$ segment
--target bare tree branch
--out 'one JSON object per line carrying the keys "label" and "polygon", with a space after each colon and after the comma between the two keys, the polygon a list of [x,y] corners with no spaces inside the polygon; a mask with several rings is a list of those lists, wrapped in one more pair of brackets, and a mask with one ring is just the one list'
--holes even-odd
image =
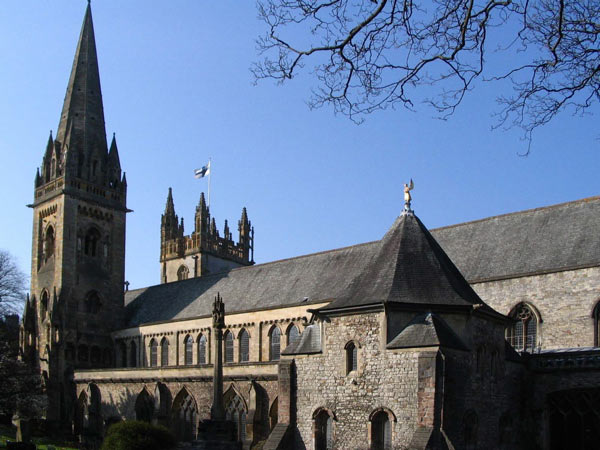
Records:
{"label": "bare tree branch", "polygon": [[12,313],[21,313],[25,296],[26,284],[27,279],[24,273],[19,269],[12,256],[4,250],[0,250],[0,315]]}
{"label": "bare tree branch", "polygon": [[328,105],[358,122],[373,111],[398,105],[413,108],[417,99],[433,107],[442,117],[453,113],[484,71],[487,56],[498,55],[487,48],[489,31],[496,29],[508,45],[503,49],[521,55],[520,63],[506,66],[504,73],[492,73],[485,78],[490,81],[509,80],[512,84],[512,92],[499,97],[498,126],[519,126],[529,138],[534,129],[547,123],[568,106],[581,113],[600,99],[600,0],[503,0],[258,0],[259,17],[267,24],[268,31],[257,40],[258,49],[264,58],[252,67],[255,79],[274,79],[281,83],[291,79],[307,64],[312,64],[317,84],[309,103],[312,108]]}

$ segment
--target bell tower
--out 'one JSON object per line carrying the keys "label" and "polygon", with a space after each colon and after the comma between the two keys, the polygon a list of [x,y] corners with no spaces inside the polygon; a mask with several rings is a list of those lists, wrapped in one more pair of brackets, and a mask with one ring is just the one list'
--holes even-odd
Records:
{"label": "bell tower", "polygon": [[107,145],[99,72],[91,10],[88,2],[69,80],[56,136],[50,134],[40,167],[35,176],[33,219],[31,290],[22,327],[22,354],[40,369],[49,397],[47,421],[67,423],[71,409],[70,376],[74,369],[112,367],[114,358],[110,332],[119,325],[123,309],[126,197],[127,188],[126,177],[122,174],[116,139],[113,134],[111,145]]}

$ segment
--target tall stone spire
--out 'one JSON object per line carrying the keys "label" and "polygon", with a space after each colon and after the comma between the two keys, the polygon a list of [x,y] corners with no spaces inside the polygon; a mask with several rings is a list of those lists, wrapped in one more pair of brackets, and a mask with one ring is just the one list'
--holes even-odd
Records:
{"label": "tall stone spire", "polygon": [[77,175],[86,177],[95,155],[102,162],[107,152],[107,143],[97,55],[90,3],[88,3],[76,51],[64,102],[56,138],[63,152],[78,152],[78,158],[68,158],[72,164],[77,163],[78,170]]}

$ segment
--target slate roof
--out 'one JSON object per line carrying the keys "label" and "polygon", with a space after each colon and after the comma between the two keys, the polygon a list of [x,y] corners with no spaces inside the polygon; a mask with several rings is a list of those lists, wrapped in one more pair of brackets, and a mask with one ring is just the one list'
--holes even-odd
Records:
{"label": "slate roof", "polygon": [[373,256],[373,248],[379,246],[378,242],[360,245],[252,266],[235,269],[221,273],[129,291],[125,293],[129,327],[147,323],[211,315],[214,297],[219,292],[225,303],[226,313],[303,304],[306,297],[310,303],[326,301],[339,297],[344,289],[358,275]]}
{"label": "slate roof", "polygon": [[381,303],[403,303],[427,305],[441,305],[464,306],[483,304],[481,300],[419,219],[413,213],[402,213],[382,240],[376,255],[358,277],[354,279],[345,293],[320,310],[325,311]]}
{"label": "slate roof", "polygon": [[305,328],[297,341],[291,343],[283,350],[282,354],[286,355],[309,354],[319,353],[322,351],[320,326],[318,324],[314,323]]}
{"label": "slate roof", "polygon": [[[136,326],[140,324],[210,315],[214,297],[219,291],[224,299],[227,312],[297,305],[307,296],[310,303],[337,299],[347,294],[347,287],[372,264],[379,253],[383,240],[314,254],[236,269],[223,273],[129,291],[125,294],[128,316],[128,326]],[[567,203],[509,214],[432,230],[432,234],[469,282],[590,266],[600,266],[600,196]]]}
{"label": "slate roof", "polygon": [[388,349],[427,347],[437,346],[462,350],[468,350],[468,347],[464,344],[460,338],[437,314],[425,313],[416,316],[400,333],[387,344]]}
{"label": "slate roof", "polygon": [[586,267],[600,266],[600,195],[576,201],[540,208],[502,215],[432,230],[432,234],[470,282],[507,278],[515,276],[551,272]]}

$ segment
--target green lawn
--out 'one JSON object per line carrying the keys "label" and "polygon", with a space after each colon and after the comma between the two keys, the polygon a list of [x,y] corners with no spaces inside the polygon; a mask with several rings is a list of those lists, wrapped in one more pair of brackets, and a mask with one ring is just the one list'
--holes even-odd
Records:
{"label": "green lawn", "polygon": [[[59,441],[50,438],[33,436],[33,442],[36,444],[37,450],[47,450],[49,445],[53,445],[56,450],[77,450],[76,444],[72,443]],[[0,449],[6,448],[6,440],[14,441],[16,434],[16,428],[0,425]]]}

